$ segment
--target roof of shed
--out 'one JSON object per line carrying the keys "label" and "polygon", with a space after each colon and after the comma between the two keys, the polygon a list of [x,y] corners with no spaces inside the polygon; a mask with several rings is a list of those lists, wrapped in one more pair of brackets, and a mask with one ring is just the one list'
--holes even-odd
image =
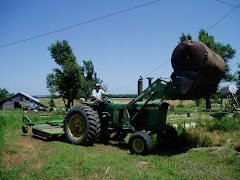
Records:
{"label": "roof of shed", "polygon": [[7,99],[1,102],[0,104],[2,104],[12,99],[13,98],[17,97],[18,96],[19,96],[23,97],[27,99],[31,99],[31,101],[40,106],[46,107],[48,106],[43,105],[45,104],[39,103],[41,102],[37,99],[23,92],[20,92]]}
{"label": "roof of shed", "polygon": [[41,102],[39,100],[23,92],[21,92],[17,94],[21,94],[37,102]]}

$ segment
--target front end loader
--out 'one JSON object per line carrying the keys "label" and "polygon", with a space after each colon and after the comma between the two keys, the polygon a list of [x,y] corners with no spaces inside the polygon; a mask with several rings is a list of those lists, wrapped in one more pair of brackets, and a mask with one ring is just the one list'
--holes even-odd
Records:
{"label": "front end loader", "polygon": [[74,106],[69,109],[66,114],[63,123],[63,129],[66,138],[70,143],[87,146],[93,145],[97,141],[102,141],[115,140],[119,141],[124,139],[128,133],[132,134],[129,139],[129,148],[132,154],[145,155],[151,153],[153,145],[150,135],[157,134],[158,141],[169,141],[173,142],[177,140],[178,135],[176,130],[171,126],[166,124],[166,120],[169,104],[163,101],[166,99],[186,99],[209,98],[216,89],[225,71],[224,61],[221,57],[209,49],[206,45],[201,42],[195,41],[184,41],[177,46],[173,52],[172,57],[172,64],[174,71],[171,77],[173,81],[169,82],[159,78],[129,103],[121,103],[117,101],[111,102],[107,101],[106,111],[94,102],[87,103],[83,103]]}

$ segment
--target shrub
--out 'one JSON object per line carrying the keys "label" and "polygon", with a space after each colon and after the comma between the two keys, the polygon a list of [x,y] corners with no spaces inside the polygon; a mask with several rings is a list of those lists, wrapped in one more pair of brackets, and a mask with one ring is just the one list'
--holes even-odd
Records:
{"label": "shrub", "polygon": [[209,147],[213,146],[213,142],[211,138],[211,137],[208,136],[208,134],[202,132],[201,128],[197,128],[185,129],[185,125],[181,125],[176,129],[178,130],[179,138],[179,143],[187,147],[194,147],[192,148],[199,147]]}
{"label": "shrub", "polygon": [[55,112],[54,110],[52,114],[55,115],[65,115],[66,113],[66,109],[64,108],[57,108]]}
{"label": "shrub", "polygon": [[226,137],[222,136],[223,132],[228,132],[233,131],[237,132],[240,128],[240,120],[238,119],[230,118],[227,118],[223,119],[205,120],[198,121],[195,128],[185,129],[185,124],[181,125],[183,124],[178,125],[177,129],[179,136],[179,143],[182,144],[187,147],[207,147],[224,145],[227,141]]}
{"label": "shrub", "polygon": [[52,94],[51,97],[48,103],[50,107],[56,107],[55,101],[54,100],[54,96]]}
{"label": "shrub", "polygon": [[178,108],[181,108],[186,107],[181,103],[175,106]]}
{"label": "shrub", "polygon": [[196,99],[195,102],[196,107],[200,107],[201,103],[202,105],[203,99]]}
{"label": "shrub", "polygon": [[240,129],[240,121],[238,119],[230,118],[225,118],[221,119],[215,119],[212,121],[208,121],[206,122],[206,126],[208,130],[208,131],[213,132],[215,130],[231,131],[238,130]]}

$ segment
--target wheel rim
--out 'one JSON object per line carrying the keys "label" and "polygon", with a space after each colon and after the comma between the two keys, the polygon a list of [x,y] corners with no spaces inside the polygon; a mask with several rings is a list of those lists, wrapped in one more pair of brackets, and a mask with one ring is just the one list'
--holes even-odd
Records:
{"label": "wheel rim", "polygon": [[141,139],[137,138],[138,139],[134,139],[132,144],[133,150],[137,153],[142,153],[144,150],[144,143]]}
{"label": "wheel rim", "polygon": [[82,137],[84,133],[85,129],[85,123],[83,118],[81,118],[83,117],[77,114],[76,114],[74,115],[70,118],[69,123],[68,129],[70,133],[73,138],[78,139]]}

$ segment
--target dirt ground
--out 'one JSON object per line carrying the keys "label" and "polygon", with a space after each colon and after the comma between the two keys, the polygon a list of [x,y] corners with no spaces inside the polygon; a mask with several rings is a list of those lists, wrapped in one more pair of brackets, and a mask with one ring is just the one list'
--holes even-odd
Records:
{"label": "dirt ground", "polygon": [[194,101],[192,100],[166,100],[165,102],[169,103],[170,105],[174,105],[175,106],[180,104],[187,105],[194,105]]}

